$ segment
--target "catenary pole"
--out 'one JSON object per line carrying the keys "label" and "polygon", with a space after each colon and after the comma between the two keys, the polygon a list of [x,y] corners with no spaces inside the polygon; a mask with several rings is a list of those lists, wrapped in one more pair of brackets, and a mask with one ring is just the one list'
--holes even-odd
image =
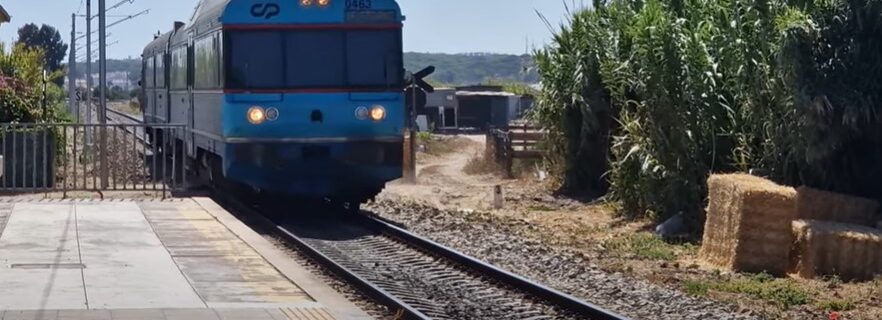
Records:
{"label": "catenary pole", "polygon": [[68,110],[71,114],[75,114],[74,118],[78,124],[80,122],[79,103],[76,92],[77,88],[76,83],[76,51],[77,51],[75,38],[76,36],[76,14],[72,14],[71,41],[68,68],[68,101],[69,99]]}
{"label": "catenary pole", "polygon": [[108,179],[107,132],[105,126],[107,122],[106,107],[107,109],[106,92],[107,87],[106,60],[106,0],[98,0],[99,34],[99,77],[100,81],[99,86],[100,93],[98,111],[98,116],[99,122],[102,126],[100,132],[100,152],[101,188],[105,189],[109,186]]}

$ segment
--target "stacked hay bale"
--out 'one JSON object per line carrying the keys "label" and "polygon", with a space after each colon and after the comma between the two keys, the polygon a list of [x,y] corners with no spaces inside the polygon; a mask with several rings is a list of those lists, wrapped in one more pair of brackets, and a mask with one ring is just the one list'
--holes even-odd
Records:
{"label": "stacked hay bale", "polygon": [[876,214],[879,208],[879,203],[873,200],[829,192],[819,190],[806,187],[801,187],[797,189],[796,208],[797,215],[799,219],[828,221],[855,224],[874,227],[877,221]]}
{"label": "stacked hay bale", "polygon": [[882,270],[882,231],[873,228],[851,224],[811,220],[797,220],[792,223],[792,227],[795,238],[794,248],[791,257],[791,266],[794,273],[805,278],[812,278],[822,275],[836,275],[845,280],[864,280],[871,279]]}
{"label": "stacked hay bale", "polygon": [[809,279],[819,275],[838,275],[845,279],[867,279],[882,273],[882,231],[872,228],[876,225],[879,203],[872,200],[859,198],[802,187],[797,190],[777,185],[772,182],[755,176],[740,174],[714,175],[708,179],[709,194],[705,232],[699,257],[711,264],[731,270],[747,272],[767,272],[780,275],[790,272]]}
{"label": "stacked hay bale", "polygon": [[793,188],[783,187],[762,178],[741,174],[711,176],[708,181],[709,194],[706,225],[700,255],[706,261],[717,266],[734,270],[750,272],[767,272],[775,274],[784,274],[790,265],[789,255],[792,242],[791,223],[796,217],[794,201],[797,193]]}
{"label": "stacked hay bale", "polygon": [[801,186],[797,193],[796,208],[798,220],[793,222],[792,229],[795,239],[791,257],[791,272],[808,279],[824,275],[837,275],[846,280],[863,280],[872,278],[875,274],[882,273],[882,231],[874,229],[877,219],[876,214],[879,208],[879,203],[873,200],[828,192]]}

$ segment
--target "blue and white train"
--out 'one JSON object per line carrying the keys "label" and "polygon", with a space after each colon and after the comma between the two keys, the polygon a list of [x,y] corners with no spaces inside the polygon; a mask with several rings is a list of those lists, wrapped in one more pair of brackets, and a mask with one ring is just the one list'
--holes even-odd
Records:
{"label": "blue and white train", "polygon": [[[402,169],[403,133],[405,125],[404,76],[402,45],[403,16],[395,0],[202,0],[189,24],[175,23],[175,29],[156,38],[143,51],[142,103],[145,122],[149,124],[186,124],[190,130],[176,134],[175,138],[187,146],[188,168],[200,167],[214,180],[223,179],[269,193],[359,203],[376,196],[387,182],[401,177]],[[167,134],[149,128],[152,137],[161,137]]]}

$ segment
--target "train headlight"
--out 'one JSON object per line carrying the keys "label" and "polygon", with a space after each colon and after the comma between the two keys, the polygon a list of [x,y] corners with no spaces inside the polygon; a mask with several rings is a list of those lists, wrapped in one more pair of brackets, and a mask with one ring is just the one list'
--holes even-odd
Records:
{"label": "train headlight", "polygon": [[317,3],[318,5],[323,7],[328,5],[330,4],[330,0],[317,0]]}
{"label": "train headlight", "polygon": [[299,0],[301,6],[311,6],[313,4],[313,0]]}
{"label": "train headlight", "polygon": [[257,125],[262,124],[266,119],[266,112],[262,107],[254,106],[249,109],[246,116],[248,121],[252,124]]}
{"label": "train headlight", "polygon": [[363,106],[359,107],[355,110],[355,117],[359,120],[367,120],[369,116],[370,112],[368,108]]}
{"label": "train headlight", "polygon": [[371,120],[376,121],[380,121],[385,119],[386,117],[386,111],[384,107],[377,105],[378,106],[373,106],[370,110],[369,116]]}

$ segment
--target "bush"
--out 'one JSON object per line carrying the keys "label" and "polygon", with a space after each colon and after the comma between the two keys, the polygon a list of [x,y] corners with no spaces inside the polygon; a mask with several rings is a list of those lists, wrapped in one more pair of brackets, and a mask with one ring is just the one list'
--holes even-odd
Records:
{"label": "bush", "polygon": [[[60,74],[50,74],[45,85],[46,89],[44,93],[42,52],[38,50],[26,48],[20,45],[13,47],[8,53],[0,43],[0,123],[11,122],[60,122],[66,118],[63,112],[63,90],[50,81],[55,77]],[[46,105],[44,106],[44,94]]]}
{"label": "bush", "polygon": [[563,181],[564,191],[591,196],[605,195],[608,180],[612,198],[622,201],[623,214],[637,216],[652,214],[661,219],[682,212],[699,226],[706,196],[705,181],[710,172],[763,172],[778,182],[882,198],[882,145],[879,99],[882,82],[882,40],[877,36],[882,27],[880,0],[822,0],[795,2],[748,0],[676,1],[664,0],[612,0],[575,14],[555,36],[553,44],[536,52],[536,64],[544,86],[532,116],[549,130],[549,161]]}

